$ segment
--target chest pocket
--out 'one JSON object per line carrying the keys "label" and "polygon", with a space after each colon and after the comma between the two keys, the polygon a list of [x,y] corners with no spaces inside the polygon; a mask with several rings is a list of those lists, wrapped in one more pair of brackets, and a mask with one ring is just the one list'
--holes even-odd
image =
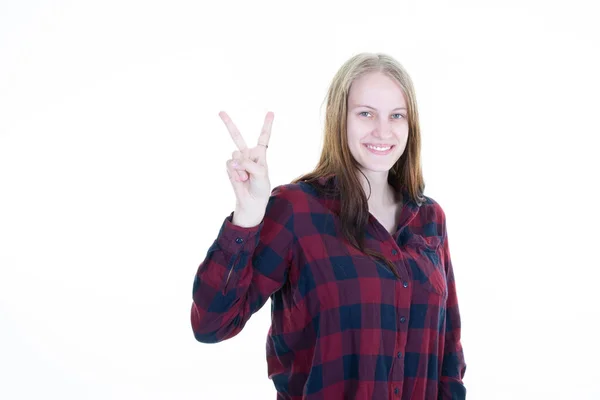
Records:
{"label": "chest pocket", "polygon": [[412,235],[404,245],[403,248],[408,256],[407,261],[411,269],[412,279],[420,284],[427,291],[436,293],[446,299],[448,290],[445,269],[442,259],[442,236],[429,236],[425,237],[417,235]]}

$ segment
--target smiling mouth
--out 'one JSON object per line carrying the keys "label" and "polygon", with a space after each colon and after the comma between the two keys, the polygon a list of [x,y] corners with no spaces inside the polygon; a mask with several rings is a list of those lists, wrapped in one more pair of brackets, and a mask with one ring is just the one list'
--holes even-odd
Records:
{"label": "smiling mouth", "polygon": [[372,153],[379,155],[385,155],[390,153],[395,146],[396,145],[384,145],[380,146],[368,144],[363,144],[364,147]]}

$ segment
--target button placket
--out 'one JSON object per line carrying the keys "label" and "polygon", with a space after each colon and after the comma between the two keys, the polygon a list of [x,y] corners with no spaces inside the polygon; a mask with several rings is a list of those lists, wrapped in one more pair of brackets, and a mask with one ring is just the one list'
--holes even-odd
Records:
{"label": "button placket", "polygon": [[[225,282],[223,286],[222,294],[226,294],[228,286],[229,283],[236,263],[239,258],[239,252],[231,263]],[[234,241],[238,244],[240,245],[244,243],[244,239],[241,237],[236,237]]]}

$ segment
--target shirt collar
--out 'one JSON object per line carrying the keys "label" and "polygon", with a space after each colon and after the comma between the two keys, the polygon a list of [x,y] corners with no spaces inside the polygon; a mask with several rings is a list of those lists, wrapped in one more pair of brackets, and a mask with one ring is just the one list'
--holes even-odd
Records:
{"label": "shirt collar", "polygon": [[[403,201],[403,209],[400,216],[400,224],[403,226],[408,224],[417,214],[421,206],[410,197],[407,187],[404,184],[400,189]],[[328,175],[317,178],[317,181],[321,187],[331,193],[335,192],[337,185],[337,176],[333,173]],[[319,196],[326,206],[337,214],[339,214],[340,208],[339,195],[332,197],[323,197],[324,195]]]}

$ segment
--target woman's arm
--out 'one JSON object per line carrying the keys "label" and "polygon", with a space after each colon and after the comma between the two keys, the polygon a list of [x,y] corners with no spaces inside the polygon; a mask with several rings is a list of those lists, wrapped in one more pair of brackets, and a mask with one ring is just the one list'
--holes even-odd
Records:
{"label": "woman's arm", "polygon": [[466,396],[466,389],[463,383],[463,378],[465,374],[466,368],[463,351],[460,339],[461,335],[461,320],[460,316],[453,270],[450,254],[445,219],[444,215],[444,228],[443,259],[446,271],[448,290],[448,296],[446,304],[446,323],[444,353],[442,363],[442,370],[439,383],[438,400],[464,400]]}
{"label": "woman's arm", "polygon": [[208,251],[206,257],[199,267],[193,284],[193,303],[191,309],[191,324],[196,340],[205,343],[216,343],[230,338],[238,334],[252,315],[262,307],[270,296],[284,285],[287,279],[294,237],[291,229],[293,216],[291,203],[288,198],[290,191],[284,186],[279,186],[272,191],[263,220],[258,226],[248,228],[236,226],[231,222],[233,214],[226,218],[216,239]]}

